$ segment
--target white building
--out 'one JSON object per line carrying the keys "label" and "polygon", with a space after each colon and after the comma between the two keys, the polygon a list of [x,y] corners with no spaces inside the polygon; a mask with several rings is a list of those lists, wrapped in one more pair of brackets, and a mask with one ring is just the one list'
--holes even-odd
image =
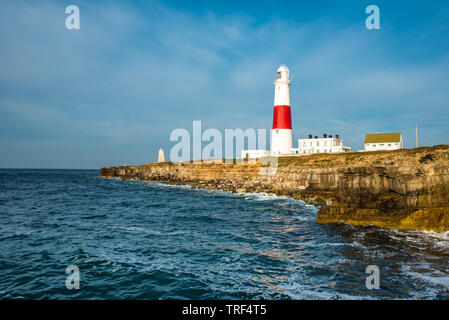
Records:
{"label": "white building", "polygon": [[364,147],[364,151],[370,151],[391,150],[403,149],[403,141],[401,133],[379,133],[379,131],[375,134],[367,134],[365,138]]}
{"label": "white building", "polygon": [[241,158],[243,159],[247,158],[248,159],[254,159],[259,158],[266,157],[270,156],[270,151],[268,150],[242,150],[241,153]]}
{"label": "white building", "polygon": [[327,153],[337,153],[350,152],[352,148],[343,146],[343,140],[339,138],[339,134],[334,137],[331,135],[323,134],[323,138],[318,138],[318,136],[313,137],[311,134],[308,139],[298,139],[298,148],[295,148],[295,154],[302,154]]}

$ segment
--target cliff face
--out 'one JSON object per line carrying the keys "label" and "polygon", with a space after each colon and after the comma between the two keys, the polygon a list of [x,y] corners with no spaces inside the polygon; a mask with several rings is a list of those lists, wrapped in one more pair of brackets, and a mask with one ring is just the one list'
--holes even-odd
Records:
{"label": "cliff face", "polygon": [[209,163],[189,164],[156,163],[137,166],[108,167],[100,169],[100,175],[106,177],[120,177],[124,179],[133,178],[171,183],[190,184],[195,187],[243,192],[264,192],[290,196],[321,205],[317,219],[317,223],[328,223],[345,222],[358,225],[375,225],[385,227],[404,229],[418,229],[440,231],[449,230],[449,146],[435,146],[437,147],[370,153],[328,154],[299,157],[279,157],[279,165],[275,174],[267,174],[266,165],[258,164],[215,164]]}

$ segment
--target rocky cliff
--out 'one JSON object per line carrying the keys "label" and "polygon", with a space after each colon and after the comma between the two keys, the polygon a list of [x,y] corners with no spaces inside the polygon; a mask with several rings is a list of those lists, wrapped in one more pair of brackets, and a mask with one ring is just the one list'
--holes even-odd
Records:
{"label": "rocky cliff", "polygon": [[364,153],[322,154],[298,157],[280,157],[278,163],[277,170],[272,172],[267,164],[255,163],[231,164],[205,163],[193,164],[154,163],[137,166],[127,166],[107,167],[100,169],[100,176],[158,181],[175,184],[188,184],[200,188],[227,190],[238,192],[263,192],[289,196],[321,205],[318,214],[317,223],[332,223],[343,222],[359,225],[372,225],[402,229],[418,229],[440,231],[449,230],[449,145],[414,149]]}

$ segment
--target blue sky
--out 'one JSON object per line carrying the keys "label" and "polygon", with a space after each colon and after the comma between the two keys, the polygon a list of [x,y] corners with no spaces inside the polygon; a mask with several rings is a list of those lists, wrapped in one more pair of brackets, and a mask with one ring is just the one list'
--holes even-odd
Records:
{"label": "blue sky", "polygon": [[[449,3],[445,1],[139,1],[0,1],[0,167],[47,168],[95,168],[126,163],[137,164],[155,161],[159,147],[166,149],[166,157],[174,143],[169,141],[170,132],[177,127],[192,130],[192,120],[201,120],[204,128],[270,128],[272,120],[274,72],[280,64],[287,64],[292,74],[291,97],[294,142],[308,134],[340,134],[346,144],[356,150],[362,148],[364,135],[377,130],[403,132],[405,147],[414,147],[414,124],[420,127],[420,145],[449,144]],[[78,5],[81,13],[81,29],[70,31],[65,28],[65,7],[72,4]],[[367,30],[365,8],[373,3],[380,8],[381,30]]]}

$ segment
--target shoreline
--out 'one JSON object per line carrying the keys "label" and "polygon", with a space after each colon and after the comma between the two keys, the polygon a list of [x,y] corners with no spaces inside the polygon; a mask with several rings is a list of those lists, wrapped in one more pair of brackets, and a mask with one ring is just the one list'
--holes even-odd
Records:
{"label": "shoreline", "polygon": [[[234,192],[227,190],[203,188],[202,187],[196,188],[186,188],[192,186],[189,184],[181,183],[173,184],[162,181],[146,180],[136,179],[138,178],[123,179],[119,177],[108,177],[96,176],[105,179],[110,179],[124,181],[131,181],[140,182],[145,185],[159,185],[171,188],[174,187],[180,187],[181,189],[198,190],[205,192],[217,192],[220,194],[224,195],[228,194],[235,197],[254,196],[261,196],[272,197],[272,199],[266,199],[269,200],[290,200],[303,202],[307,206],[313,206],[318,210],[320,209],[319,205],[315,204],[299,199],[284,195],[270,194],[263,192]],[[348,222],[337,222],[334,224],[342,224],[357,227],[374,227],[379,228],[385,231],[402,232],[410,232],[413,234],[429,238],[433,238],[439,241],[449,241],[449,230],[440,231],[438,232],[433,230],[419,229],[408,229],[388,228],[379,226],[372,224],[352,224]]]}
{"label": "shoreline", "polygon": [[162,182],[171,185],[188,185],[193,189],[219,190],[240,193],[262,193],[302,200],[319,208],[316,222],[320,224],[345,222],[354,225],[371,225],[395,229],[416,230],[426,230],[438,232],[449,231],[449,145],[414,149],[407,149],[385,152],[313,155],[305,157],[280,157],[276,173],[272,174],[263,173],[264,166],[260,162],[236,164],[219,164],[211,162],[193,163],[153,163],[136,166],[101,167],[99,177],[117,177],[123,180],[133,179]]}

